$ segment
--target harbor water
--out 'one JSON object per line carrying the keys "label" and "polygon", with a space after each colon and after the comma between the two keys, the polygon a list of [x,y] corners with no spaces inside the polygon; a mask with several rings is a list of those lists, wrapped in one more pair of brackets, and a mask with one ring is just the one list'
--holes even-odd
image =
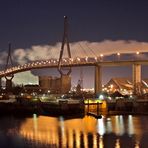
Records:
{"label": "harbor water", "polygon": [[108,116],[104,116],[100,119],[95,118],[87,115],[74,117],[73,116],[67,117],[61,116],[57,117],[45,116],[38,116],[35,114],[29,117],[18,117],[10,116],[0,117],[0,148],[60,148],[118,148],[144,148],[148,147],[148,139],[147,141],[148,133],[148,116],[134,116],[130,115],[122,116],[124,115]]}

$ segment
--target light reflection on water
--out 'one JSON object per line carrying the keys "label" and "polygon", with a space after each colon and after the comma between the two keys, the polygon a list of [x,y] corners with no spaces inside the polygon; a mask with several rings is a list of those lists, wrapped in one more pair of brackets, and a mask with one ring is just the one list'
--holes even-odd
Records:
{"label": "light reflection on water", "polygon": [[[80,147],[95,147],[93,148],[99,147],[103,147],[106,143],[111,143],[115,146],[116,144],[116,147],[120,146],[122,142],[123,142],[125,138],[127,142],[131,138],[132,138],[130,142],[134,143],[133,144],[138,146],[139,141],[141,136],[141,132],[140,129],[136,129],[136,124],[134,124],[135,119],[137,124],[137,119],[139,117],[134,117],[130,115],[124,117],[120,115],[121,116],[113,116],[109,118],[96,119],[92,117],[86,116],[84,118],[76,119],[64,120],[63,116],[58,118],[39,116],[40,117],[33,116],[33,121],[32,118],[27,119],[21,126],[19,131],[20,135],[28,139],[30,139],[34,141],[37,141],[51,145],[55,145],[57,147],[63,146],[66,147],[71,147],[69,148],[75,147],[79,148]],[[106,137],[110,138],[111,136],[111,141]],[[133,142],[133,138],[135,138],[134,140]]]}
{"label": "light reflection on water", "polygon": [[[63,148],[67,147],[72,148],[101,148],[106,147],[110,148],[113,147],[120,148],[118,147],[130,148],[134,147],[136,148],[141,147],[148,146],[147,137],[148,139],[148,120],[147,116],[134,116],[130,115],[126,116],[116,116],[104,117],[101,119],[96,119],[92,117],[88,116],[82,117],[84,118],[66,119],[61,116],[57,118],[55,117],[42,116],[38,116],[34,114],[32,117],[23,119],[13,118],[0,118],[1,123],[0,128],[0,147],[5,146],[5,148],[8,139],[11,143],[11,147],[21,147],[25,145],[28,147],[42,147]],[[1,142],[3,138],[4,142]]]}

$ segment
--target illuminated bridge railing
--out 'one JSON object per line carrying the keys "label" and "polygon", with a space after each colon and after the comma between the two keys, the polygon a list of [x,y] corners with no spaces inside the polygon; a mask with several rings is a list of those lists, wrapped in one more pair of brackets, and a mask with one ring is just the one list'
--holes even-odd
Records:
{"label": "illuminated bridge railing", "polygon": [[[61,65],[64,67],[69,66],[75,67],[78,66],[93,66],[97,65],[104,66],[125,66],[129,65],[136,64],[148,65],[148,60],[142,60],[120,61],[102,61],[99,59],[91,57],[86,57],[84,58],[69,58],[71,59],[66,58],[62,59]],[[25,71],[33,69],[50,68],[57,68],[58,64],[58,60],[56,59],[50,59],[48,60],[35,61],[33,62],[27,63],[23,65],[20,65],[9,68],[4,71],[0,71],[0,77],[2,77],[10,74],[14,74],[16,73]]]}
{"label": "illuminated bridge railing", "polygon": [[[16,73],[29,70],[33,69],[48,68],[56,68],[58,65],[58,60],[56,59],[50,59],[48,60],[35,61],[33,62],[27,63],[23,65],[20,65],[9,68],[4,71],[0,71],[0,77],[14,73]],[[72,59],[74,58],[67,59],[69,58],[64,58],[61,63],[61,65],[65,67],[68,66],[91,66],[96,64],[98,60],[99,59],[93,58],[76,58]]]}

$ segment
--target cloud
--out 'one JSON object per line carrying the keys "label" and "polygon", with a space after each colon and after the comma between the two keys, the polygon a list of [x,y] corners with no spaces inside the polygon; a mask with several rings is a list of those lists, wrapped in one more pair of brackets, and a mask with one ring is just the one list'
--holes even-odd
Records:
{"label": "cloud", "polygon": [[[100,54],[103,54],[107,56],[118,53],[119,52],[124,54],[131,53],[135,53],[136,51],[143,52],[148,52],[148,43],[146,42],[140,42],[132,40],[129,41],[121,40],[114,41],[110,40],[103,40],[105,41],[97,42],[82,41],[70,43],[71,53],[72,53],[72,57],[89,57],[100,56]],[[18,64],[24,64],[28,62],[39,60],[55,58],[58,59],[59,57],[60,52],[61,48],[61,43],[59,42],[54,45],[36,45],[26,49],[15,49],[12,55],[14,61]],[[35,76],[35,72],[30,73],[30,70],[29,72],[19,73],[15,75],[14,79],[14,83],[19,84],[26,84],[30,81],[33,83],[38,83],[38,78],[36,74]],[[3,51],[0,55],[1,56],[0,60],[0,64],[4,66],[1,66],[4,68],[6,62],[7,54],[7,53]],[[146,54],[141,54],[138,56],[144,59],[148,58]],[[64,57],[68,56],[65,49],[64,51]],[[72,82],[77,82],[77,80],[76,80]],[[66,45],[65,44],[65,48],[66,50]],[[45,74],[45,71],[42,73]]]}
{"label": "cloud", "polygon": [[14,58],[15,56],[15,61],[20,64],[23,64],[27,62],[26,55],[26,51],[23,49],[18,49],[14,51],[13,56]]}
{"label": "cloud", "polygon": [[19,85],[24,84],[24,85],[27,84],[38,84],[38,76],[34,76],[30,71],[25,71],[27,72],[23,72],[15,74],[15,78],[14,76],[13,81],[14,83]]}
{"label": "cloud", "polygon": [[[147,52],[148,50],[148,43],[146,42],[140,42],[132,40],[127,41],[123,40],[111,41],[113,40],[103,40],[105,41],[97,42],[82,41],[70,43],[70,45],[72,57],[83,57],[90,56],[88,57],[100,56],[100,54],[109,55],[115,54],[119,52],[122,53],[135,53],[136,51],[143,52]],[[32,46],[31,48],[23,49],[15,49],[13,54],[13,58],[17,64],[23,64],[32,61],[47,59],[54,58],[58,59],[59,57],[61,47],[61,43],[60,42],[53,45],[40,45]],[[6,53],[2,51],[1,55],[0,64],[2,64],[4,60],[4,57],[6,57]],[[67,55],[67,51],[66,46],[65,44],[64,57],[68,56]]]}
{"label": "cloud", "polygon": [[5,63],[6,64],[7,57],[7,53],[4,51],[0,53],[0,64],[4,64]]}

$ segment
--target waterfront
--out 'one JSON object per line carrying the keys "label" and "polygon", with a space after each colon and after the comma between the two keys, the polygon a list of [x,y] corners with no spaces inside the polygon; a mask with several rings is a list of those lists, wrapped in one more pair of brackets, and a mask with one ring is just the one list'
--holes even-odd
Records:
{"label": "waterfront", "polygon": [[57,117],[43,116],[38,116],[34,113],[32,116],[19,118],[11,116],[0,117],[0,147],[8,147],[15,148],[28,147],[32,148],[33,147],[42,148],[46,147],[57,148],[61,147],[62,148],[68,147],[69,148],[97,148],[110,147],[108,148],[114,147],[118,148],[120,147],[128,148],[136,147],[134,148],[143,147],[147,147],[148,143],[147,139],[148,133],[148,120],[147,116],[134,116],[130,115],[124,116],[121,115],[117,116],[111,116],[105,117],[104,115],[102,119],[96,119],[90,116],[65,118],[62,116]]}

